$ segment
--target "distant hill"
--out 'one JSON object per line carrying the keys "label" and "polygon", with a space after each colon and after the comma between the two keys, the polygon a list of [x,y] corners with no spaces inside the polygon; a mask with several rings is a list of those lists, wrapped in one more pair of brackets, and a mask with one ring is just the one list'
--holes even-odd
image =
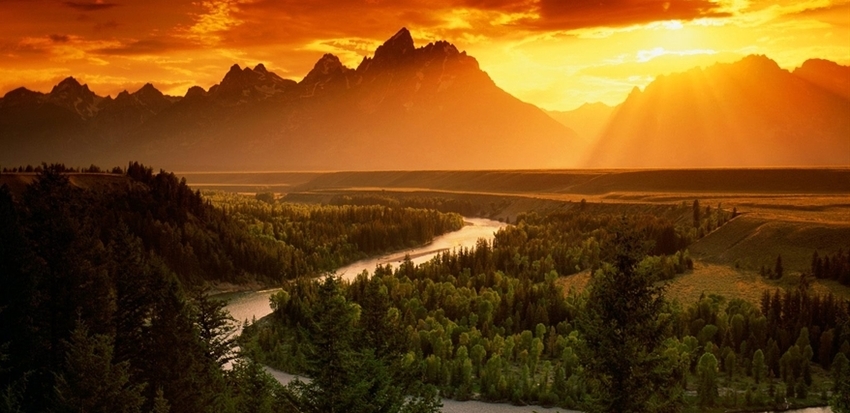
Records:
{"label": "distant hill", "polygon": [[735,63],[721,64],[668,76],[660,76],[642,91],[635,89],[611,118],[607,128],[586,155],[583,166],[598,167],[753,167],[850,165],[850,68],[823,60],[809,61],[792,73],[779,67],[775,62],[764,56],[749,56]]}
{"label": "distant hill", "polygon": [[150,84],[133,93],[124,92],[114,98],[98,96],[73,78],[64,79],[48,95],[19,88],[0,99],[0,164],[9,165],[58,161],[70,164],[123,164],[129,158],[144,159],[146,163],[176,169],[221,169],[331,170],[542,168],[574,166],[581,148],[575,133],[552,119],[537,107],[518,100],[495,85],[474,59],[443,40],[417,49],[409,32],[403,28],[354,69],[343,66],[335,55],[324,55],[300,82],[279,77],[261,65],[249,69],[233,65],[220,83],[207,90],[192,86],[183,97],[165,96]]}
{"label": "distant hill", "polygon": [[586,103],[576,109],[569,111],[546,111],[550,116],[565,126],[575,131],[581,139],[587,142],[594,142],[606,128],[616,108],[600,102]]}

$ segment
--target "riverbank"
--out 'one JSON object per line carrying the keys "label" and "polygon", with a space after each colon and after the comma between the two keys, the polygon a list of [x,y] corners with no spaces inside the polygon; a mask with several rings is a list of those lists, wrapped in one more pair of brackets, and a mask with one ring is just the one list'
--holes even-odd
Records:
{"label": "riverbank", "polygon": [[[449,399],[441,399],[443,406],[441,410],[442,413],[532,413],[536,412],[541,413],[581,413],[577,411],[558,408],[547,408],[539,406],[517,406],[505,403],[490,403],[474,400],[464,401],[460,401]],[[310,380],[265,366],[265,370],[281,384],[286,385],[297,379],[304,381]]]}

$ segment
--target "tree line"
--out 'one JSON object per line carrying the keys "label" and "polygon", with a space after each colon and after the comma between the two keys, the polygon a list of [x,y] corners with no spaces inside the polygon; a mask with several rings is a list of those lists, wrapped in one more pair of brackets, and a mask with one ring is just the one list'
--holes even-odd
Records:
{"label": "tree line", "polygon": [[[123,174],[124,170],[120,167],[116,166],[110,169],[102,169],[99,166],[92,164],[88,167],[69,167],[60,163],[48,165],[53,171],[72,173],[102,173]],[[1,168],[3,173],[42,173],[48,166],[47,164],[33,166],[29,164],[28,165],[9,168],[5,167]]]}
{"label": "tree line", "polygon": [[825,254],[821,257],[816,250],[813,254],[810,272],[811,275],[818,279],[829,279],[838,281],[843,285],[850,285],[850,248],[846,254],[843,249],[840,249],[832,254]]}

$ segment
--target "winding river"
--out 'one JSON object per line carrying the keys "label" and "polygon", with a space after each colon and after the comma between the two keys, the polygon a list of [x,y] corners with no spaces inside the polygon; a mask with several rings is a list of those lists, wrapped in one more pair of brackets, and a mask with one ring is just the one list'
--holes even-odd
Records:
{"label": "winding river", "polygon": [[[415,265],[426,262],[441,252],[452,249],[474,247],[480,237],[489,241],[493,240],[495,232],[506,225],[501,222],[480,218],[464,218],[467,225],[457,231],[438,236],[430,243],[421,247],[356,262],[336,270],[337,274],[348,280],[352,280],[364,270],[371,272],[378,264],[383,265],[389,263],[396,267],[408,254]],[[271,313],[268,298],[278,290],[268,290],[222,294],[217,297],[228,300],[227,309],[239,323],[259,319]],[[539,406],[515,406],[508,404],[497,404],[474,401],[462,402],[444,398],[442,413],[536,413],[579,413],[575,411],[555,408],[543,408]],[[286,384],[294,380],[296,376],[266,367],[267,371],[281,383]],[[831,413],[830,408],[810,408],[798,410],[788,411],[790,413]]]}
{"label": "winding river", "polygon": [[[396,267],[409,254],[413,263],[417,265],[427,261],[443,251],[459,248],[469,248],[474,246],[480,237],[489,241],[493,240],[495,232],[507,225],[502,222],[480,218],[463,218],[467,225],[457,231],[444,234],[435,238],[429,243],[421,247],[398,252],[379,257],[361,260],[339,269],[335,273],[350,281],[364,270],[372,272],[378,264],[383,265],[389,263]],[[271,313],[269,297],[277,291],[276,289],[258,291],[222,294],[217,296],[228,301],[227,309],[235,319],[241,323],[247,320],[259,319]]]}

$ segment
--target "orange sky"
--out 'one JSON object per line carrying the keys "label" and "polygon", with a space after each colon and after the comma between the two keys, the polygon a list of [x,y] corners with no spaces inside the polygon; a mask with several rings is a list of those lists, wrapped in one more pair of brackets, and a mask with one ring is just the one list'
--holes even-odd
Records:
{"label": "orange sky", "polygon": [[168,94],[183,95],[192,84],[207,88],[220,80],[233,63],[253,66],[259,62],[283,77],[300,80],[324,53],[334,53],[352,68],[401,27],[409,27],[418,46],[444,38],[478,59],[482,68],[504,89],[522,99],[547,109],[569,110],[592,100],[617,105],[634,86],[644,87],[654,76],[718,62],[734,61],[747,54],[765,54],[790,70],[812,57],[826,58],[850,66],[850,0],[366,0],[344,1],[320,0],[0,0],[0,95],[19,86],[46,92],[62,78],[73,75],[100,95],[136,90],[148,81]]}

